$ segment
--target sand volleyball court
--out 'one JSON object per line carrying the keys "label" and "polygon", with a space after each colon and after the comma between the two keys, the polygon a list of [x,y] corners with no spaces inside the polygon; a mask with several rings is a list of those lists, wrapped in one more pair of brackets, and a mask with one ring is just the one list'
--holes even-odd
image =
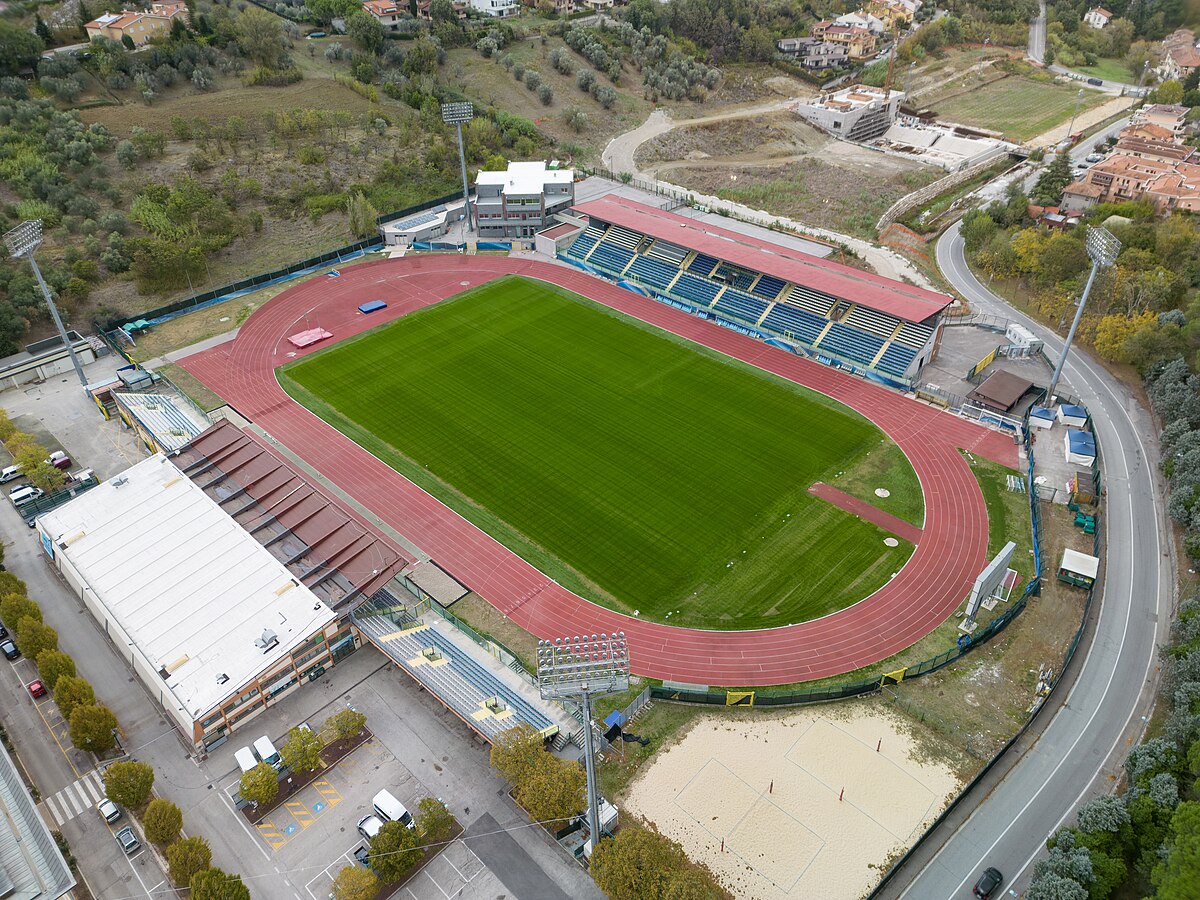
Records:
{"label": "sand volleyball court", "polygon": [[630,788],[626,809],[655,823],[662,832],[678,840],[691,858],[707,866],[735,896],[761,900],[776,898],[819,898],[855,900],[876,884],[888,859],[907,848],[956,792],[961,782],[948,766],[923,759],[903,720],[872,705],[859,703],[790,712],[703,716],[680,741],[664,750]]}

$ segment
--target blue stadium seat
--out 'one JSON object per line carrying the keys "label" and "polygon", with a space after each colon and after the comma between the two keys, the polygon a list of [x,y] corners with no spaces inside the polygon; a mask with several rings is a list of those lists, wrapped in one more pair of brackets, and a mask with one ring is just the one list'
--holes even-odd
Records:
{"label": "blue stadium seat", "polygon": [[869,364],[885,342],[878,337],[838,323],[833,323],[817,348],[831,351],[849,359]]}
{"label": "blue stadium seat", "polygon": [[634,255],[632,251],[619,246],[611,245],[605,240],[601,240],[587,261],[590,264],[614,273],[620,273],[630,261]]}
{"label": "blue stadium seat", "polygon": [[672,288],[671,293],[686,302],[702,306],[709,306],[721,287],[706,279],[699,278],[686,272],[681,275]]}
{"label": "blue stadium seat", "polygon": [[687,267],[688,272],[704,276],[711,274],[718,262],[715,258],[702,254],[698,254]]}
{"label": "blue stadium seat", "polygon": [[679,271],[678,267],[658,260],[639,255],[634,260],[631,266],[625,273],[626,277],[631,277],[645,284],[665,290],[672,280]]}
{"label": "blue stadium seat", "polygon": [[767,303],[759,299],[732,289],[726,289],[713,307],[715,311],[741,319],[752,323],[756,322],[767,308]]}
{"label": "blue stadium seat", "polygon": [[566,251],[566,255],[575,259],[582,260],[590,249],[596,244],[597,238],[586,231],[580,234]]}
{"label": "blue stadium seat", "polygon": [[785,336],[791,336],[811,345],[825,326],[827,320],[804,310],[778,302],[763,321],[762,326]]}
{"label": "blue stadium seat", "polygon": [[752,293],[770,300],[776,297],[786,284],[783,280],[772,276],[763,275],[752,289]]}
{"label": "blue stadium seat", "polygon": [[916,351],[910,347],[893,342],[881,356],[876,366],[879,370],[902,376],[916,354]]}

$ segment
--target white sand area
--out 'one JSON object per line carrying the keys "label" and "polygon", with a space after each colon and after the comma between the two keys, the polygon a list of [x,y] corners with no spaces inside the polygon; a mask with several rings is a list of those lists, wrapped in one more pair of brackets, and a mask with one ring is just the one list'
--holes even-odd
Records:
{"label": "white sand area", "polygon": [[681,843],[690,858],[707,866],[735,896],[763,900],[778,898],[816,898],[846,900],[861,897],[876,884],[891,857],[907,848],[957,791],[961,781],[945,764],[923,760],[902,719],[865,702],[852,702],[804,710],[703,716],[679,742],[663,750],[631,787],[625,808],[655,823],[660,830]]}

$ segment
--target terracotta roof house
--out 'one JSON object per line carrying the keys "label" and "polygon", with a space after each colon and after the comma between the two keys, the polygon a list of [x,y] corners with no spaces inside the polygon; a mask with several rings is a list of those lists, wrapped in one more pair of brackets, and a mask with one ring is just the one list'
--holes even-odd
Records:
{"label": "terracotta roof house", "polygon": [[1083,18],[1084,23],[1097,30],[1102,29],[1110,22],[1113,17],[1113,13],[1103,8],[1098,6],[1089,9]]}
{"label": "terracotta roof house", "polygon": [[122,43],[125,37],[129,37],[136,47],[142,47],[155,37],[168,34],[176,18],[187,24],[189,15],[183,2],[153,3],[149,11],[132,11],[126,10],[116,13],[106,13],[87,23],[84,27],[90,41],[102,36]]}

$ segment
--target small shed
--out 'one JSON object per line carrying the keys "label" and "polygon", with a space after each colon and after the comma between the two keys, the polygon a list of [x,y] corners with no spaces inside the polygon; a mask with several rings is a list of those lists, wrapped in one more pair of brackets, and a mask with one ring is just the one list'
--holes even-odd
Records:
{"label": "small shed", "polygon": [[1100,561],[1098,557],[1091,556],[1068,548],[1064,552],[1057,576],[1060,581],[1080,587],[1091,588],[1097,579]]}
{"label": "small shed", "polygon": [[1055,414],[1053,410],[1044,407],[1034,406],[1030,409],[1029,416],[1029,425],[1035,428],[1048,429],[1052,427],[1055,421]]}
{"label": "small shed", "polygon": [[1081,428],[1085,426],[1088,418],[1087,409],[1079,405],[1063,404],[1058,407],[1058,420],[1069,427]]}
{"label": "small shed", "polygon": [[1000,413],[1008,413],[1033,386],[1032,382],[1011,373],[1001,370],[993,373],[976,388],[968,394],[968,399],[990,410]]}
{"label": "small shed", "polygon": [[1090,432],[1077,429],[1068,429],[1065,440],[1065,454],[1067,462],[1090,466],[1094,464],[1096,459],[1096,450],[1094,438]]}

